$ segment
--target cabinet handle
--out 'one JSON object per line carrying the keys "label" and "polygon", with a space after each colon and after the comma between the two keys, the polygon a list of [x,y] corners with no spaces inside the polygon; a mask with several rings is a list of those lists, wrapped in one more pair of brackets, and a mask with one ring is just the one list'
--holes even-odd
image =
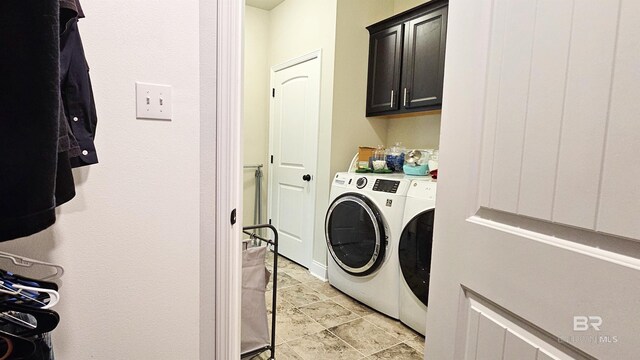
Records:
{"label": "cabinet handle", "polygon": [[404,95],[403,106],[406,107],[407,103],[407,88],[404,88]]}
{"label": "cabinet handle", "polygon": [[391,99],[390,103],[391,103],[390,107],[393,108],[394,98],[394,90],[391,90]]}

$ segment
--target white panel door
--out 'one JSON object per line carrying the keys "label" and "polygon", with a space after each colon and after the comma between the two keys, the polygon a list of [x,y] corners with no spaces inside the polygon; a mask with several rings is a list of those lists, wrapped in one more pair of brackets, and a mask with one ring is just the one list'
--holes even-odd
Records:
{"label": "white panel door", "polygon": [[270,170],[270,220],[279,232],[279,252],[288,258],[308,268],[311,263],[315,213],[316,182],[315,177],[318,152],[318,129],[320,86],[320,62],[319,53],[315,53],[274,68],[272,75],[271,127],[270,147],[273,158]]}
{"label": "white panel door", "polygon": [[438,193],[439,210],[436,215],[427,332],[426,359],[637,359],[640,346],[640,168],[637,164],[640,142],[640,0],[459,0],[450,2]]}

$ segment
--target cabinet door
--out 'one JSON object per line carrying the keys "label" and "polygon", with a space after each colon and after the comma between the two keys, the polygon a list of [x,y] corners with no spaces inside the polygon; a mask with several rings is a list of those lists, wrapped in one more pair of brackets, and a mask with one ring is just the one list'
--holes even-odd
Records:
{"label": "cabinet door", "polygon": [[398,101],[399,97],[401,60],[403,41],[403,25],[401,24],[371,34],[370,39],[367,103],[366,112],[368,116],[375,113],[382,113],[399,109]]}
{"label": "cabinet door", "polygon": [[405,23],[406,30],[402,88],[402,107],[409,109],[421,107],[432,107],[442,104],[442,98],[446,36],[447,6],[412,20]]}

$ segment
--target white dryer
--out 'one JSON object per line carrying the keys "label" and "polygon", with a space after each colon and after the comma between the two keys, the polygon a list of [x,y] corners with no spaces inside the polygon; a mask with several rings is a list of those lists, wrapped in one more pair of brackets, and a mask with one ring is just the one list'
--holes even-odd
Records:
{"label": "white dryer", "polygon": [[421,179],[411,181],[406,201],[402,225],[403,230],[399,242],[398,260],[401,276],[399,303],[399,319],[414,330],[424,335],[426,330],[426,324],[433,232],[436,198],[436,189],[437,185],[434,180]]}
{"label": "white dryer", "polygon": [[389,316],[397,319],[399,315],[399,305],[398,301],[400,277],[398,261],[398,242],[402,227],[402,216],[410,180],[405,179],[403,175],[380,175],[349,173],[339,173],[334,177],[331,191],[330,204],[325,221],[325,229],[326,241],[330,255],[328,262],[328,274],[330,283],[343,292],[365,304]]}

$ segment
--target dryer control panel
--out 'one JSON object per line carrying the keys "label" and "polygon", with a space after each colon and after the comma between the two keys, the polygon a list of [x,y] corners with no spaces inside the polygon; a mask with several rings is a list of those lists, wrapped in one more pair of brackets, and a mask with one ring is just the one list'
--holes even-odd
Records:
{"label": "dryer control panel", "polygon": [[412,180],[407,196],[413,198],[422,199],[431,201],[435,201],[436,199],[437,182],[430,180]]}
{"label": "dryer control panel", "polygon": [[372,190],[375,191],[391,193],[396,193],[400,184],[400,181],[388,180],[380,179],[376,179]]}

